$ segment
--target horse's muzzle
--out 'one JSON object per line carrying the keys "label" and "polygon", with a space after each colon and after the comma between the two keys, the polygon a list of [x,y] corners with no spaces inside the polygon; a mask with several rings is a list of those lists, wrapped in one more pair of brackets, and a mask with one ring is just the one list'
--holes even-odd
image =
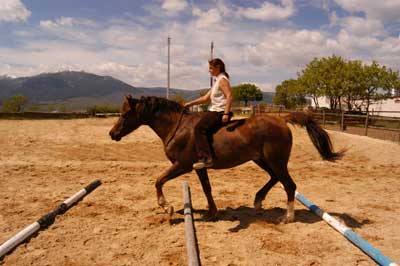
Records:
{"label": "horse's muzzle", "polygon": [[115,132],[110,131],[109,134],[112,140],[119,141],[121,140],[121,137],[114,133]]}

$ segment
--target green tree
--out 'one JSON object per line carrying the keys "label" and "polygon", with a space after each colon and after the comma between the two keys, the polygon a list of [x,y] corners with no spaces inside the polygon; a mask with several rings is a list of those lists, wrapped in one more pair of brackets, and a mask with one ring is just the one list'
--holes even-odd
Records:
{"label": "green tree", "polygon": [[318,99],[321,96],[327,96],[330,100],[330,105],[331,109],[341,109],[341,99],[343,95],[344,81],[344,69],[346,64],[343,58],[333,55],[332,57],[317,59],[319,58],[314,58],[306,67],[299,76],[299,79],[303,84],[306,89],[306,94],[312,97],[316,107],[319,108]]}
{"label": "green tree", "polygon": [[95,115],[98,113],[119,113],[119,108],[115,106],[108,104],[101,104],[97,105],[89,106],[86,110],[87,113],[94,116]]}
{"label": "green tree", "polygon": [[351,111],[355,109],[361,112],[361,107],[363,104],[363,100],[362,102],[364,92],[362,85],[361,87],[362,82],[365,77],[364,75],[362,62],[358,60],[354,60],[346,62],[343,73],[344,78],[343,83],[343,101],[347,106],[347,110]]}
{"label": "green tree", "polygon": [[47,110],[48,112],[52,112],[56,110],[54,109],[56,109],[54,104],[51,103],[47,105]]}
{"label": "green tree", "polygon": [[245,83],[232,87],[233,93],[233,98],[236,100],[240,101],[244,101],[246,106],[248,105],[248,101],[260,101],[263,99],[263,95],[261,90],[255,85],[253,84]]}
{"label": "green tree", "polygon": [[67,108],[65,104],[61,104],[58,108],[58,111],[62,113],[63,113],[67,112]]}
{"label": "green tree", "polygon": [[22,112],[25,104],[27,103],[27,99],[25,96],[21,95],[16,95],[14,96],[13,96],[4,102],[2,108],[3,112]]}
{"label": "green tree", "polygon": [[321,79],[323,94],[328,97],[329,97],[330,101],[330,106],[332,110],[342,109],[341,102],[342,104],[342,97],[344,93],[344,82],[345,78],[344,72],[346,63],[343,58],[334,55],[331,57],[321,59],[322,63],[320,71],[321,75],[320,79]]}
{"label": "green tree", "polygon": [[307,64],[305,68],[298,75],[298,79],[304,89],[305,94],[311,97],[313,101],[316,108],[319,108],[319,104],[318,99],[319,97],[323,96],[323,83],[320,77],[322,70],[322,66],[321,68],[322,63],[320,59],[314,58],[311,62]]}
{"label": "green tree", "polygon": [[356,61],[346,60],[340,57],[334,55],[327,58],[314,58],[298,75],[298,86],[294,80],[287,80],[277,87],[276,103],[280,103],[286,106],[293,106],[299,93],[311,96],[317,108],[319,107],[318,102],[318,97],[325,96],[330,99],[330,105],[331,109],[342,109],[342,103],[347,104],[347,109],[351,111],[355,108],[361,110],[362,106],[366,106],[367,112],[372,102],[390,97],[393,90],[400,91],[400,82],[399,71],[395,71],[385,66],[380,65],[375,61],[369,65],[365,65],[360,61]]}
{"label": "green tree", "polygon": [[363,72],[364,78],[360,85],[363,91],[363,95],[364,101],[366,105],[366,110],[368,113],[370,105],[372,102],[390,97],[391,91],[395,87],[397,86],[399,78],[398,72],[393,72],[391,69],[384,66],[380,66],[376,61],[373,61],[371,65],[363,65]]}
{"label": "green tree", "polygon": [[186,100],[183,94],[177,93],[179,94],[175,94],[169,99],[176,102],[177,102],[181,104],[185,102],[186,102]]}
{"label": "green tree", "polygon": [[[206,103],[199,105],[201,110],[204,112],[206,112],[208,110],[209,104],[210,103]],[[203,96],[208,93],[209,89],[203,89],[205,90],[201,90],[199,94],[200,97]]]}
{"label": "green tree", "polygon": [[27,110],[33,112],[41,111],[40,110],[40,106],[38,105],[31,105],[27,107]]}
{"label": "green tree", "polygon": [[283,105],[284,105],[286,109],[289,109],[306,104],[305,94],[305,90],[302,84],[299,80],[291,79],[290,80],[286,80],[276,87],[276,93],[273,99],[274,104]]}

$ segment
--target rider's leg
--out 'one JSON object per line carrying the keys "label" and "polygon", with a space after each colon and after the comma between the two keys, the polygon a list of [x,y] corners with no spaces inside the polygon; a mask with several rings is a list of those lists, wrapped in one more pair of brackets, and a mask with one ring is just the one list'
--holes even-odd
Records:
{"label": "rider's leg", "polygon": [[212,166],[212,155],[209,141],[208,139],[210,134],[212,134],[216,127],[220,126],[222,122],[221,119],[221,115],[217,112],[207,112],[202,118],[196,125],[194,129],[196,150],[197,152],[199,161],[192,166],[196,169],[199,169]]}

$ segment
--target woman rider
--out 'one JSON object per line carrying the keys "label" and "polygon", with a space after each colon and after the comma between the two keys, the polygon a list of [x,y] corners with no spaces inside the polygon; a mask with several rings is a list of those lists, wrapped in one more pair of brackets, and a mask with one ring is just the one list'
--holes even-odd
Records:
{"label": "woman rider", "polygon": [[209,71],[215,80],[213,85],[209,91],[203,96],[184,104],[185,107],[201,104],[211,100],[211,104],[208,111],[196,125],[194,129],[196,150],[198,155],[198,162],[192,165],[194,169],[200,169],[210,167],[213,165],[213,160],[209,140],[208,142],[208,137],[230,120],[231,116],[232,93],[229,81],[229,76],[225,69],[225,64],[221,59],[216,58],[209,61]]}

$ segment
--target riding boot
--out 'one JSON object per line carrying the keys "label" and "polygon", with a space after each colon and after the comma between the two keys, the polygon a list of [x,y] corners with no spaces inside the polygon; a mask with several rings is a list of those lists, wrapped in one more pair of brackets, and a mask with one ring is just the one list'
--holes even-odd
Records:
{"label": "riding boot", "polygon": [[200,160],[196,163],[193,164],[193,168],[197,170],[204,168],[208,168],[213,166],[213,161],[211,157],[207,159]]}

